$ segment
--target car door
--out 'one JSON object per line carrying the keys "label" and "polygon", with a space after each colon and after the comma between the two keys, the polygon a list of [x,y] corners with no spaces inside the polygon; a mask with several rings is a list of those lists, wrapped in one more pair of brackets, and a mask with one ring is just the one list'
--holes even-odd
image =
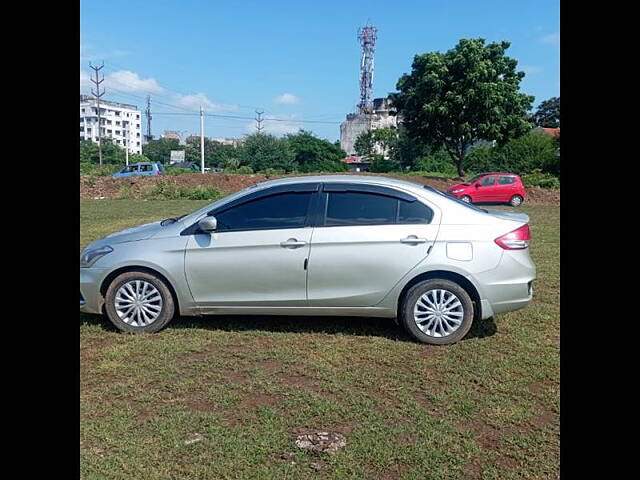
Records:
{"label": "car door", "polygon": [[120,176],[126,177],[130,177],[136,175],[138,171],[138,165],[129,165],[122,170],[122,175]]}
{"label": "car door", "polygon": [[505,202],[509,202],[512,196],[517,193],[515,177],[506,175],[502,175],[498,177],[496,189],[496,201]]}
{"label": "car door", "polygon": [[494,175],[489,175],[481,178],[478,182],[478,186],[474,195],[473,200],[476,202],[488,202],[495,201],[496,195],[496,191],[495,186],[497,177]]}
{"label": "car door", "polygon": [[404,192],[392,188],[355,184],[325,183],[319,198],[319,216],[314,229],[308,267],[308,290],[309,306],[336,307],[353,307],[372,306],[380,302],[396,283],[415,266],[426,258],[437,237],[440,216],[435,206],[431,206]]}
{"label": "car door", "polygon": [[276,187],[244,196],[210,213],[216,218],[218,225],[216,231],[211,234],[198,233],[197,228],[191,227],[185,253],[185,274],[195,302],[201,307],[228,306],[303,306],[307,304],[306,287],[306,264],[309,252],[312,228],[308,217],[314,192],[319,188],[319,184],[306,183],[293,186]]}

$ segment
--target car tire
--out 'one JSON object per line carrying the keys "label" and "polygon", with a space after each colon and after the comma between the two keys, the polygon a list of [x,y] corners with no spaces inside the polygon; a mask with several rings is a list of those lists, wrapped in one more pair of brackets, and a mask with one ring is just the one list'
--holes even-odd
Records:
{"label": "car tire", "polygon": [[463,195],[460,199],[464,202],[468,203],[472,203],[472,201],[471,197],[467,195]]}
{"label": "car tire", "polygon": [[523,202],[523,197],[519,195],[514,195],[510,200],[509,204],[514,207],[520,206]]}
{"label": "car tire", "polygon": [[[437,278],[420,282],[409,289],[402,302],[399,313],[399,322],[413,338],[422,343],[437,345],[446,345],[456,343],[466,335],[472,326],[474,315],[474,306],[469,294],[458,284],[450,280]],[[429,309],[425,296],[435,305],[446,305],[439,317],[429,315],[427,310],[418,305],[419,301]],[[459,324],[454,323],[459,319]],[[452,304],[456,308],[450,308]]]}
{"label": "car tire", "polygon": [[105,295],[105,309],[107,317],[120,331],[130,333],[154,333],[165,327],[173,318],[176,312],[174,297],[165,282],[156,275],[141,271],[130,271],[117,276],[110,284]]}

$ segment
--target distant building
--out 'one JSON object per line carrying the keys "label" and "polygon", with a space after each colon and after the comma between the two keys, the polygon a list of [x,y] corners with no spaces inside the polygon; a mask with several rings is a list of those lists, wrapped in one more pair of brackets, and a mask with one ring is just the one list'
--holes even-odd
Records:
{"label": "distant building", "polygon": [[223,145],[230,145],[236,147],[240,146],[244,141],[244,139],[242,138],[212,138],[211,140],[219,143]]}
{"label": "distant building", "polygon": [[[100,100],[101,136],[103,140],[113,139],[116,145],[125,148],[129,143],[129,153],[142,154],[141,112],[136,106],[103,100]],[[80,141],[87,140],[98,143],[98,116],[97,103],[94,96],[80,94]]]}
{"label": "distant building", "polygon": [[[348,114],[345,121],[340,125],[340,146],[348,155],[352,156],[356,154],[355,147],[355,143],[359,135],[369,130],[381,128],[397,128],[399,121],[396,110],[392,107],[390,99],[386,98],[378,98],[373,100],[373,107],[370,113],[354,113]],[[387,155],[379,146],[376,153]]]}
{"label": "distant building", "polygon": [[543,132],[544,133],[553,138],[558,137],[560,134],[560,127],[553,128],[543,127],[536,127],[534,130]]}
{"label": "distant building", "polygon": [[356,156],[350,156],[343,159],[342,158],[342,162],[346,163],[350,171],[361,172],[366,172],[370,170],[371,162],[366,160],[364,157]]}

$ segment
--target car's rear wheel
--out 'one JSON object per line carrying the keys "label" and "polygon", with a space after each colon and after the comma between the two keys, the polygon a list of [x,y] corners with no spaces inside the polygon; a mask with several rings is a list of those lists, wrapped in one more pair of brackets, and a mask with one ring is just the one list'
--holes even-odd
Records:
{"label": "car's rear wheel", "polygon": [[469,295],[461,286],[451,280],[443,279],[431,279],[417,283],[412,287],[405,296],[400,309],[400,322],[410,335],[420,342],[429,344],[442,345],[455,343],[464,337],[471,327],[474,315],[473,304]]}
{"label": "car's rear wheel", "polygon": [[521,205],[523,201],[523,197],[519,195],[514,195],[510,200],[510,205],[516,207]]}
{"label": "car's rear wheel", "polygon": [[468,203],[472,203],[471,197],[467,195],[465,195],[461,197],[461,199],[462,201]]}
{"label": "car's rear wheel", "polygon": [[121,331],[132,333],[154,333],[165,327],[174,316],[175,312],[175,303],[171,292],[165,282],[157,276],[147,272],[137,271],[130,271],[117,276],[108,287],[105,297],[105,311],[111,322]]}

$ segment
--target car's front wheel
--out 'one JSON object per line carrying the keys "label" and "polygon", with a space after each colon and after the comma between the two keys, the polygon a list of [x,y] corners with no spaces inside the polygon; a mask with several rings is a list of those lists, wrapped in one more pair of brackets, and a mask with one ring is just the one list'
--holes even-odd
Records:
{"label": "car's front wheel", "polygon": [[514,195],[510,200],[510,205],[516,207],[521,205],[523,201],[523,200],[522,196],[518,195]]}
{"label": "car's front wheel", "polygon": [[175,314],[175,304],[172,294],[165,282],[157,276],[147,272],[139,271],[130,271],[122,274],[113,279],[106,292],[105,299],[105,307],[106,313],[111,322],[121,331],[131,333],[151,333],[159,331],[168,324]]}
{"label": "car's front wheel", "polygon": [[431,279],[417,283],[409,290],[404,298],[400,310],[400,321],[404,328],[417,340],[423,343],[442,345],[455,343],[464,337],[471,327],[474,315],[473,304],[469,294],[459,285],[451,280],[443,279]]}
{"label": "car's front wheel", "polygon": [[472,200],[470,196],[466,195],[465,195],[460,198],[463,202],[470,203],[472,203]]}

